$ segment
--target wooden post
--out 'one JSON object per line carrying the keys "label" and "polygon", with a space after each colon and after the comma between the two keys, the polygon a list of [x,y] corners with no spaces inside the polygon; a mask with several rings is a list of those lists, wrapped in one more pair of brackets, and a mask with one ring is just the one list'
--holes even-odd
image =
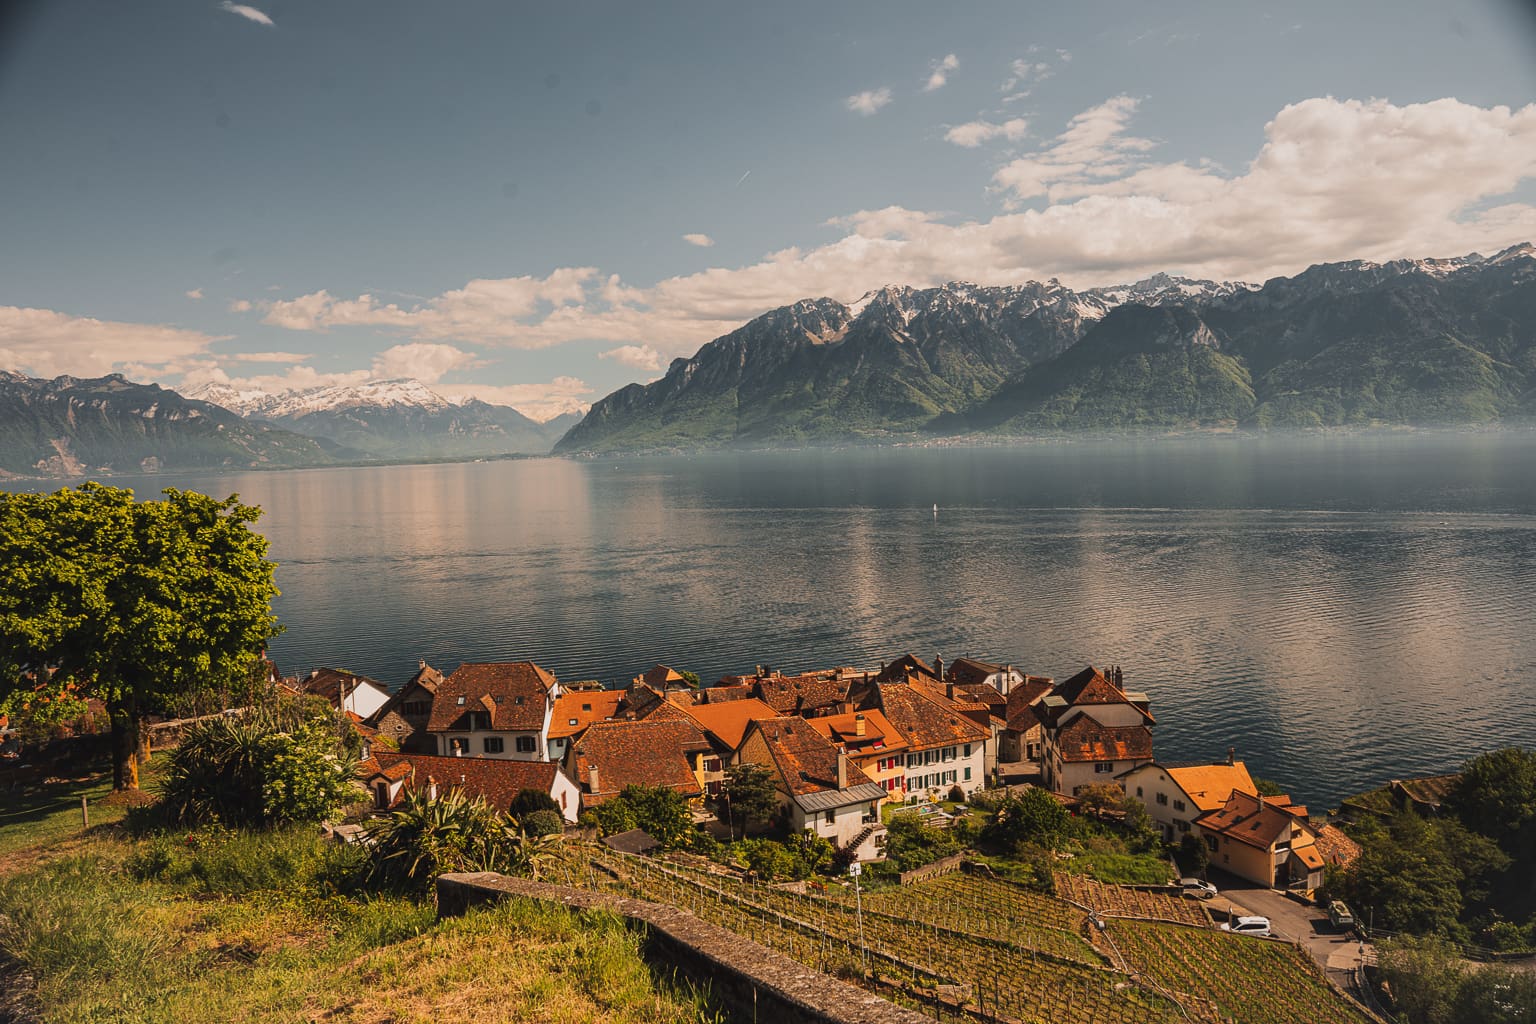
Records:
{"label": "wooden post", "polygon": [[81,797],[82,823],[83,827],[89,828],[88,805],[87,797],[83,795]]}

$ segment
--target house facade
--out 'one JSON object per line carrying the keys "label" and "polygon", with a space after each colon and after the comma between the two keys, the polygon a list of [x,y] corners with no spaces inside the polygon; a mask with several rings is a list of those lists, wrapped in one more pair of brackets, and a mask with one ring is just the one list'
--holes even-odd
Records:
{"label": "house facade", "polygon": [[1123,774],[1119,779],[1129,797],[1143,804],[1167,842],[1177,843],[1186,835],[1196,831],[1195,822],[1202,815],[1221,808],[1235,791],[1256,796],[1257,790],[1243,761],[1230,760],[1222,763],[1180,766],[1166,766],[1155,761],[1145,763]]}
{"label": "house facade", "polygon": [[344,713],[350,712],[365,720],[382,708],[389,698],[388,688],[377,680],[344,670],[329,668],[313,669],[309,676],[299,681],[296,688],[302,693],[324,697],[335,708]]}
{"label": "house facade", "polygon": [[885,793],[884,800],[900,802],[905,799],[905,754],[908,744],[904,737],[886,719],[881,711],[869,710],[807,719],[808,724],[836,747],[845,751],[851,762]]}
{"label": "house facade", "polygon": [[562,691],[554,675],[530,662],[464,663],[440,683],[434,695],[427,730],[435,741],[436,753],[443,756],[480,757],[528,761],[550,761],[549,733],[554,706]]}
{"label": "house facade", "polygon": [[435,693],[443,678],[440,672],[421,660],[417,673],[366,720],[398,749],[403,752],[436,753],[436,740],[427,733]]}
{"label": "house facade", "polygon": [[513,761],[490,758],[455,758],[427,755],[378,752],[360,765],[359,777],[368,791],[375,811],[384,811],[398,805],[409,791],[422,791],[432,799],[457,789],[469,797],[482,799],[495,810],[506,813],[520,792],[530,790],[545,793],[555,802],[567,823],[575,823],[580,809],[580,793],[575,784],[554,763]]}
{"label": "house facade", "polygon": [[571,746],[566,756],[565,771],[579,785],[583,810],[618,796],[627,785],[638,785],[672,789],[697,807],[701,804],[705,790],[698,777],[702,760],[714,754],[711,744],[698,727],[686,719],[654,716],[643,720],[618,720],[592,723]]}
{"label": "house facade", "polygon": [[1201,815],[1195,823],[1206,842],[1212,864],[1254,883],[1277,889],[1294,888],[1314,889],[1321,884],[1326,860],[1317,843],[1317,835],[1307,822],[1306,808],[1290,804],[1288,797],[1264,797],[1233,791],[1222,807]]}
{"label": "house facade", "polygon": [[956,786],[967,796],[986,785],[986,747],[992,735],[989,730],[961,714],[940,688],[917,681],[898,683],[880,683],[876,691],[878,709],[908,743],[902,755],[903,792],[906,802],[945,799]]}
{"label": "house facade", "polygon": [[1044,785],[1060,795],[1074,796],[1086,786],[1102,784],[1120,785],[1119,776],[1153,759],[1151,727],[1154,723],[1145,694],[1124,691],[1119,668],[1107,674],[1090,666],[1043,695],[1034,706],[1042,725],[1041,776]]}

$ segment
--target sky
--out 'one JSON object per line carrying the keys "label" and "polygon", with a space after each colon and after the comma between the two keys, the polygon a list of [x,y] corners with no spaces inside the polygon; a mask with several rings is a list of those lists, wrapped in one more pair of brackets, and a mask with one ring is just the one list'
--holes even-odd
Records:
{"label": "sky", "polygon": [[0,367],[43,377],[116,373],[181,389],[213,381],[265,392],[382,377],[417,377],[447,396],[508,403],[540,419],[579,409],[628,382],[655,380],[672,360],[773,307],[820,295],[851,302],[873,288],[964,280],[991,285],[1055,278],[1074,288],[1133,281],[1159,271],[1258,282],[1324,261],[1485,254],[1536,236],[1536,14],[1511,0],[1257,3],[855,2],[691,3],[335,0],[52,0],[4,7],[0,41]]}

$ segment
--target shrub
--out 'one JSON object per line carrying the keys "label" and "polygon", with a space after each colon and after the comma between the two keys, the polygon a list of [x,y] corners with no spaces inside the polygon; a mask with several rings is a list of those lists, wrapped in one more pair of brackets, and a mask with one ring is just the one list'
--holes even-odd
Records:
{"label": "shrub", "polygon": [[508,812],[511,816],[520,820],[527,814],[539,811],[549,811],[559,813],[560,809],[555,800],[545,791],[528,788],[519,791],[510,804]]}
{"label": "shrub", "polygon": [[534,836],[555,835],[564,834],[564,819],[557,810],[547,809],[537,809],[518,816],[518,821],[525,833]]}
{"label": "shrub", "polygon": [[355,794],[352,779],[355,763],[337,748],[337,738],[328,723],[310,717],[288,728],[269,716],[244,720],[222,717],[190,726],[170,759],[165,778],[163,803],[166,819],[172,823],[218,822],[235,826],[265,826],[289,822],[320,820]]}
{"label": "shrub", "polygon": [[479,799],[470,800],[456,789],[434,799],[419,791],[408,792],[401,805],[388,816],[370,826],[367,833],[371,857],[367,877],[370,883],[403,890],[423,890],[440,873],[462,871],[500,871],[512,867],[512,843],[507,820]]}
{"label": "shrub", "polygon": [[892,817],[888,827],[886,847],[887,856],[901,872],[911,870],[960,851],[962,847],[955,837],[945,830],[923,823],[912,814],[900,814]]}

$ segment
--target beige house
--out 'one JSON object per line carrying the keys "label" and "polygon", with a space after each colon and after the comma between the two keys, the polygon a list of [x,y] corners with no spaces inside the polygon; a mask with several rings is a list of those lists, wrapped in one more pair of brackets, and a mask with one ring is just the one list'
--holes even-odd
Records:
{"label": "beige house", "polygon": [[1119,784],[1121,775],[1153,759],[1151,727],[1154,723],[1145,694],[1123,690],[1121,672],[1117,667],[1107,674],[1089,666],[1041,697],[1033,707],[1042,724],[1041,777],[1045,786],[1062,795],[1075,795],[1084,787],[1097,784]]}
{"label": "beige house", "polygon": [[426,731],[436,739],[436,753],[444,756],[483,757],[531,761],[550,761],[549,734],[554,706],[562,691],[554,675],[531,662],[463,663],[437,686]]}
{"label": "beige house", "polygon": [[1165,841],[1175,843],[1194,830],[1194,823],[1201,815],[1221,808],[1235,791],[1256,796],[1257,790],[1243,762],[1231,760],[1221,763],[1178,766],[1169,766],[1153,761],[1139,766],[1123,774],[1119,779],[1129,797],[1142,803],[1161,830]]}
{"label": "beige house", "polygon": [[887,800],[902,801],[905,796],[905,750],[909,744],[879,710],[871,710],[807,719],[808,724],[834,745],[846,751],[850,760],[884,791]]}
{"label": "beige house", "polygon": [[1234,790],[1221,807],[1197,817],[1195,824],[1205,839],[1213,865],[1254,883],[1274,888],[1313,889],[1322,884],[1325,856],[1317,845],[1317,835],[1307,822],[1306,808],[1291,804],[1288,797],[1261,797]]}

